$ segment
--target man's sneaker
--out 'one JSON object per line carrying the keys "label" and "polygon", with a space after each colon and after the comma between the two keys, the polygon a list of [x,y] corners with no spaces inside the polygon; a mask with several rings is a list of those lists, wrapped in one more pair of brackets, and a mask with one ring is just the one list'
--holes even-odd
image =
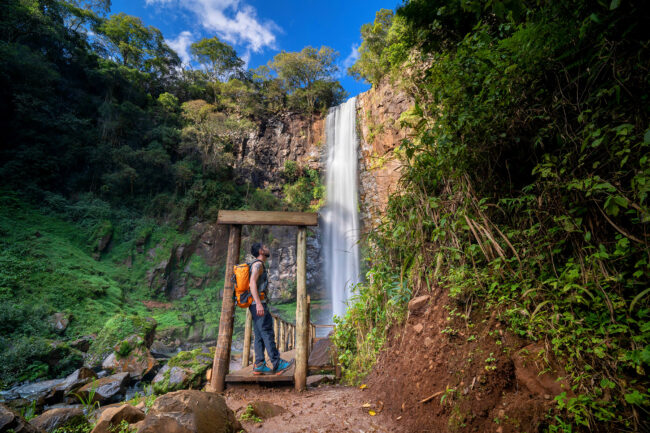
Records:
{"label": "man's sneaker", "polygon": [[293,359],[290,361],[286,361],[282,359],[281,358],[277,366],[273,371],[276,375],[280,375],[281,374],[292,365],[294,361]]}
{"label": "man's sneaker", "polygon": [[259,366],[255,366],[253,370],[253,374],[256,375],[272,374],[275,372],[269,368],[266,364],[263,364]]}

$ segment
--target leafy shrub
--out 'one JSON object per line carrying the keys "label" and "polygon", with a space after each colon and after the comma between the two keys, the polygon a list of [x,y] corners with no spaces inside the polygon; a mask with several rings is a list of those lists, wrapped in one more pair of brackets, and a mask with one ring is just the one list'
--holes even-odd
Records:
{"label": "leafy shrub", "polygon": [[[650,401],[647,371],[650,360],[650,302],[647,221],[650,134],[646,101],[650,98],[647,77],[638,68],[650,58],[641,23],[647,16],[640,2],[598,4],[579,1],[531,5],[520,2],[468,2],[442,5],[439,0],[412,0],[397,11],[407,28],[402,37],[419,55],[401,68],[414,71],[406,86],[414,92],[416,104],[402,119],[415,133],[402,143],[400,150],[404,166],[399,191],[390,198],[385,220],[372,237],[374,269],[393,269],[406,277],[415,291],[443,287],[460,306],[474,305],[497,312],[516,334],[534,340],[545,340],[568,370],[575,397],[556,397],[557,410],[549,420],[550,431],[603,430],[633,430],[648,426],[636,414],[646,411]],[[352,359],[368,343],[356,327],[372,335],[373,318],[352,314],[341,323],[341,348],[349,348]]]}

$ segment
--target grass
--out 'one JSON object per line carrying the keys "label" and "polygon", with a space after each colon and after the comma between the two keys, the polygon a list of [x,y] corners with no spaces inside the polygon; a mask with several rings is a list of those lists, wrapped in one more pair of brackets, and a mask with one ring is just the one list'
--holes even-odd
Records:
{"label": "grass", "polygon": [[[69,340],[101,331],[108,320],[118,314],[140,317],[153,317],[158,323],[158,329],[184,328],[189,325],[180,318],[184,312],[192,311],[196,320],[218,326],[220,307],[219,293],[224,281],[213,282],[203,289],[193,288],[185,298],[171,302],[172,308],[149,311],[140,301],[153,299],[166,302],[163,293],[153,293],[148,284],[147,271],[170,256],[173,246],[189,243],[192,234],[179,232],[169,225],[155,225],[148,219],[113,210],[94,199],[86,202],[68,202],[58,196],[48,201],[50,208],[39,208],[23,201],[15,193],[0,190],[0,315],[3,319],[0,324],[0,388],[18,380],[32,380],[66,374],[48,366],[46,349],[53,340]],[[70,324],[63,335],[56,334],[47,323],[48,317],[57,311],[70,315]],[[113,233],[110,251],[102,254],[99,261],[93,258],[97,234],[105,234],[109,226]],[[188,267],[190,274],[202,279],[216,274],[199,256],[193,256]],[[130,256],[132,267],[124,264]],[[152,250],[156,252],[153,258],[147,253]],[[138,243],[144,252],[137,253]]]}

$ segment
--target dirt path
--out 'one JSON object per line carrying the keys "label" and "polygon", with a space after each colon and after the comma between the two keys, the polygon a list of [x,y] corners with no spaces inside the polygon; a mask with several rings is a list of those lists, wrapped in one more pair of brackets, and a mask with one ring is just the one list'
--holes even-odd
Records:
{"label": "dirt path", "polygon": [[[248,432],[291,433],[295,432],[316,433],[356,432],[401,432],[405,430],[395,421],[382,412],[367,390],[336,385],[328,385],[310,389],[301,393],[295,392],[292,387],[264,387],[256,385],[228,386],[225,395],[228,406],[237,413],[238,418],[250,403],[257,401],[270,402],[287,410],[286,412],[258,423],[247,421],[241,422]],[[369,409],[377,412],[375,416],[369,415]],[[362,407],[369,402],[371,407]]]}

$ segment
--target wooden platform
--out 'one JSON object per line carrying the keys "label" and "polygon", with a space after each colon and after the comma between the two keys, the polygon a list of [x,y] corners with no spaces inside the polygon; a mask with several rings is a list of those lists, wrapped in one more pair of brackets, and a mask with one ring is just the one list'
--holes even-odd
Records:
{"label": "wooden platform", "polygon": [[[254,365],[252,364],[247,367],[230,373],[226,375],[225,380],[226,383],[267,383],[271,382],[276,383],[283,383],[294,384],[295,361],[293,365],[279,375],[274,374],[266,375],[254,375],[253,372]],[[284,352],[281,353],[281,358],[288,360],[295,359],[295,350]]]}

